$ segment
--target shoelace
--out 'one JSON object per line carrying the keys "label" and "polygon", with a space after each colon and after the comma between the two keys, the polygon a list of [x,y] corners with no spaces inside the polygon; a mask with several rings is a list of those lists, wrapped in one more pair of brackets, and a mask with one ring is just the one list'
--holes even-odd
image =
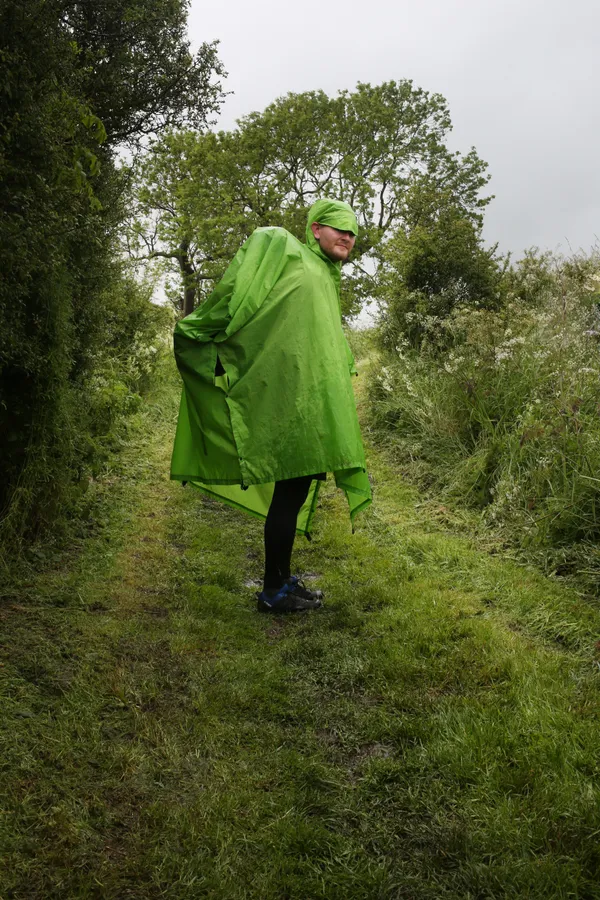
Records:
{"label": "shoelace", "polygon": [[292,584],[292,588],[296,590],[300,588],[299,593],[306,599],[314,599],[314,594],[306,585],[304,581],[298,578],[294,577],[296,582]]}

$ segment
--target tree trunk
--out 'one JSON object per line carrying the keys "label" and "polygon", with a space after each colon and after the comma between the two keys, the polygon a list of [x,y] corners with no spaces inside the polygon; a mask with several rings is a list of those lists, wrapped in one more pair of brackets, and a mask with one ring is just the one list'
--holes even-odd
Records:
{"label": "tree trunk", "polygon": [[190,314],[194,309],[196,290],[194,271],[191,261],[188,255],[189,247],[189,241],[183,240],[179,247],[178,259],[183,283],[182,310],[184,317]]}

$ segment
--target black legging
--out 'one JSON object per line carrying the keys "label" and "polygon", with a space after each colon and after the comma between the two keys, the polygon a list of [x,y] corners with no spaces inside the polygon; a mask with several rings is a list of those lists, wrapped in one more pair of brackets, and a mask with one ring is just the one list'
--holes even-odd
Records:
{"label": "black legging", "polygon": [[266,518],[264,531],[265,549],[265,567],[264,590],[279,588],[291,574],[291,558],[298,514],[307,497],[314,474],[276,482],[272,501]]}

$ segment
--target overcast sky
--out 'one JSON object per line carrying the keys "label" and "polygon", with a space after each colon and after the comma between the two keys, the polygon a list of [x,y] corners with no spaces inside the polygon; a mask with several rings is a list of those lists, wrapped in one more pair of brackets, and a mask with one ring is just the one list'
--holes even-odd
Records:
{"label": "overcast sky", "polygon": [[454,127],[450,145],[465,152],[473,145],[491,172],[490,192],[496,194],[486,213],[485,239],[517,254],[533,245],[569,253],[569,247],[589,249],[600,237],[600,121],[598,96],[600,85],[600,0],[390,0],[305,0],[297,4],[276,0],[227,0],[221,4],[192,0],[189,27],[193,44],[219,39],[221,58],[229,74],[225,86],[234,93],[225,103],[218,127],[232,128],[237,117],[262,108],[284,93],[321,89],[333,96],[339,89],[352,89],[359,80],[373,84],[406,78],[428,91],[440,93],[447,99]]}

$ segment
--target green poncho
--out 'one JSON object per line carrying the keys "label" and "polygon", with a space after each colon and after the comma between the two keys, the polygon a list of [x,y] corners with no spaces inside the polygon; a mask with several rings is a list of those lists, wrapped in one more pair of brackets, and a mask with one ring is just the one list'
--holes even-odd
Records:
{"label": "green poncho", "polygon": [[[314,221],[357,234],[357,222],[350,205],[339,201],[320,200],[310,208],[305,245],[281,227],[258,228],[239,250],[220,283],[203,305],[178,323],[175,330],[175,356],[184,383],[172,461],[171,478],[192,483],[206,493],[262,518],[267,516],[275,481],[331,471],[348,499],[351,518],[370,503],[371,495],[352,387],[354,360],[342,330],[339,295],[341,264],[330,261],[322,252],[309,227]],[[309,534],[321,481],[313,480],[307,500],[298,517],[297,531]]]}

